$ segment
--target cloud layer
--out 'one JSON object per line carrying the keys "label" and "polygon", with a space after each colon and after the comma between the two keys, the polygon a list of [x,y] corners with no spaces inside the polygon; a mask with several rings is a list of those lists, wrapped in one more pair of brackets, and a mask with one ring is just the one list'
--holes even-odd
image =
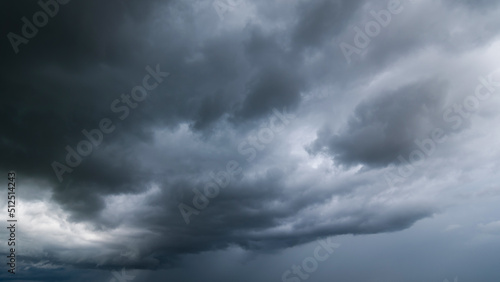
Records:
{"label": "cloud layer", "polygon": [[[15,170],[24,183],[20,216],[24,222],[25,258],[33,268],[50,276],[57,267],[158,269],[175,266],[187,255],[226,250],[235,246],[260,253],[273,252],[331,236],[388,233],[407,229],[419,221],[442,212],[447,204],[437,199],[454,183],[473,169],[477,175],[488,175],[487,162],[496,165],[497,149],[485,154],[480,148],[490,147],[497,134],[487,130],[497,123],[498,95],[494,95],[464,116],[455,110],[444,117],[446,110],[473,94],[480,81],[499,67],[499,6],[491,1],[402,1],[394,4],[401,8],[362,51],[345,57],[340,43],[356,44],[356,26],[363,30],[374,14],[388,7],[387,1],[242,1],[224,10],[222,19],[210,1],[111,0],[106,2],[90,0],[58,4],[58,12],[25,44],[19,44],[17,54],[8,38],[2,41],[3,53],[0,114],[5,122],[0,124],[1,171]],[[448,139],[396,188],[388,184],[386,174],[403,166],[398,157],[407,157],[417,148],[416,141],[428,138],[436,128],[442,129]],[[34,4],[4,3],[2,32],[23,36],[23,16],[31,21],[41,6]],[[87,156],[82,156],[78,145],[89,138],[82,131],[102,128],[103,118],[110,121],[114,131],[102,134],[102,142]],[[159,82],[140,102],[131,98],[148,74],[151,83]],[[227,185],[215,185],[224,178],[229,165],[236,171]],[[68,163],[72,149],[81,156],[81,163],[74,166]],[[498,221],[480,225],[485,232],[495,232]],[[55,162],[70,169],[61,174],[53,170]],[[170,74],[160,80],[147,68]],[[457,152],[468,155],[467,161],[456,162]],[[214,198],[207,197],[207,189],[219,189]],[[45,236],[33,242],[41,231]],[[462,125],[453,127],[459,117]]]}

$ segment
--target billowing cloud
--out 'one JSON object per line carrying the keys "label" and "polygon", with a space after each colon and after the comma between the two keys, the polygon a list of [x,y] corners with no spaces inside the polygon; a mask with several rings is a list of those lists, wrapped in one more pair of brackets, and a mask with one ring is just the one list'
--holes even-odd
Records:
{"label": "billowing cloud", "polygon": [[[399,234],[446,212],[459,201],[497,197],[499,192],[484,182],[492,183],[498,166],[497,133],[492,129],[498,122],[498,75],[486,85],[485,78],[499,67],[499,6],[491,1],[271,1],[184,1],[170,0],[54,1],[44,0],[39,3],[3,3],[1,86],[0,161],[1,172],[16,170],[19,180],[20,219],[24,269],[22,279],[48,281],[94,279],[109,280],[109,270],[135,269],[134,275],[151,282],[143,270],[169,271],[222,252],[214,262],[240,251],[250,256],[293,251],[319,239],[352,235]],[[478,222],[445,222],[437,230],[460,237],[465,232],[479,232],[472,242],[490,240],[497,232],[498,219],[492,218]],[[429,139],[437,128],[441,130],[447,142],[436,143],[431,152],[393,187],[386,176],[409,165],[400,161],[421,148],[418,142]],[[481,191],[473,193],[461,186],[472,181]],[[350,44],[356,51],[346,55],[342,44]],[[41,11],[49,14],[46,24],[39,24]]]}

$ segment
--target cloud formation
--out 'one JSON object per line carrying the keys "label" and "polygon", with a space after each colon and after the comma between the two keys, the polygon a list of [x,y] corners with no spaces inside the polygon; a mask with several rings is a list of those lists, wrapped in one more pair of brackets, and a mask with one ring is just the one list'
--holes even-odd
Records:
{"label": "cloud formation", "polygon": [[[436,197],[453,182],[443,175],[461,175],[473,166],[481,176],[484,160],[492,160],[477,148],[491,146],[484,132],[498,119],[496,95],[485,103],[457,130],[443,116],[444,110],[473,93],[479,78],[498,68],[499,6],[489,1],[401,1],[402,12],[370,42],[362,54],[353,54],[349,65],[339,45],[356,37],[353,26],[362,26],[372,19],[369,11],[387,8],[387,1],[248,1],[227,11],[221,20],[210,1],[147,0],[74,1],[58,5],[60,11],[26,44],[19,45],[17,55],[7,37],[2,41],[1,92],[0,114],[5,122],[0,124],[0,170],[15,170],[26,183],[21,199],[25,208],[21,215],[26,224],[26,261],[46,279],[68,275],[62,268],[94,269],[96,265],[103,269],[160,269],[180,265],[183,256],[228,250],[234,246],[257,253],[275,252],[331,236],[377,234],[401,231],[444,210]],[[397,157],[415,150],[415,140],[426,139],[435,127],[444,129],[449,139],[399,190],[387,185],[383,174],[398,164]],[[37,3],[3,3],[2,33],[23,35],[23,16],[28,18],[41,9]],[[68,146],[76,151],[80,141],[89,138],[83,132],[99,128],[103,119],[110,120],[115,128],[77,166],[68,165]],[[241,171],[202,210],[193,202],[209,183],[216,183],[211,174],[226,170],[229,162],[235,162]],[[148,94],[145,100],[133,106],[123,98],[144,81],[148,66],[170,74]],[[448,167],[459,150],[469,150],[471,159]],[[72,168],[59,179],[52,164],[58,162]],[[183,204],[195,210],[188,225],[178,205]],[[280,127],[267,140],[263,132],[275,122]],[[112,106],[115,100],[129,110],[126,118]],[[494,232],[497,221],[479,226],[486,232]],[[296,117],[286,122],[276,116],[276,111]],[[474,123],[477,134],[472,137],[469,130]],[[45,237],[33,242],[41,231]]]}

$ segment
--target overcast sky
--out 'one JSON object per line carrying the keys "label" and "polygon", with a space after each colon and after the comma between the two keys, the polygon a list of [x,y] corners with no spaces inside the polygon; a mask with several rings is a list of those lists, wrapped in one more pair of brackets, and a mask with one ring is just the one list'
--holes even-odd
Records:
{"label": "overcast sky", "polygon": [[[258,281],[427,282],[486,282],[499,280],[500,238],[500,131],[500,1],[363,0],[253,0],[43,0],[39,1],[4,1],[0,4],[3,40],[1,45],[0,164],[3,187],[7,187],[7,172],[13,170],[17,176],[16,275],[9,274],[3,262],[0,280],[37,281],[207,281],[250,282]],[[7,225],[7,188],[0,200],[2,225]],[[6,262],[8,230],[2,226],[0,253]]]}

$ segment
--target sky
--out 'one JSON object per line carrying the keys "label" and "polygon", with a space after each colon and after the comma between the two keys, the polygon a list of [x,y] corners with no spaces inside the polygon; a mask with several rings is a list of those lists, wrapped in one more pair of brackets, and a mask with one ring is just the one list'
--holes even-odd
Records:
{"label": "sky", "polygon": [[[500,186],[500,132],[496,130],[500,121],[500,1],[443,0],[285,0],[142,0],[28,0],[0,2],[2,36],[0,74],[0,169],[2,177],[0,252],[3,259],[0,281],[164,281],[299,282],[303,281],[382,282],[497,282],[500,276]],[[15,173],[15,231],[9,230],[8,195],[8,172]],[[15,252],[7,242],[15,234]],[[16,257],[15,266],[8,265],[12,252]]]}

